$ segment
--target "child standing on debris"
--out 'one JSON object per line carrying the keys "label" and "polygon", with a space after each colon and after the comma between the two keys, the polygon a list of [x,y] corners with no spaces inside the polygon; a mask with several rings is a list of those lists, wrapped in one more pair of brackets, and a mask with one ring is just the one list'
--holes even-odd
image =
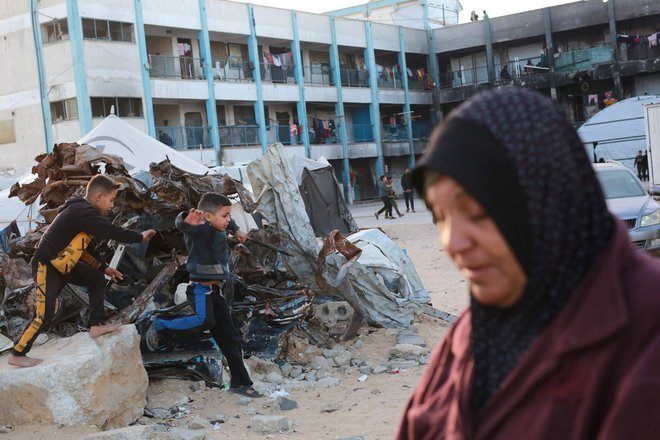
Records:
{"label": "child standing on debris", "polygon": [[190,274],[190,283],[187,290],[188,301],[194,310],[194,314],[172,319],[156,318],[146,337],[148,346],[156,346],[157,332],[170,331],[210,330],[221,351],[227,360],[231,374],[231,392],[250,397],[258,397],[262,396],[252,386],[252,382],[243,362],[240,333],[234,325],[227,302],[221,292],[222,288],[230,276],[228,265],[229,257],[226,233],[227,228],[241,242],[245,242],[248,237],[231,218],[231,202],[226,196],[216,193],[206,193],[202,197],[196,209],[180,213],[176,220],[176,228],[183,232],[188,254],[187,268]]}
{"label": "child standing on debris", "polygon": [[140,233],[122,228],[111,223],[107,216],[111,212],[120,185],[107,176],[98,175],[93,177],[87,185],[85,198],[71,197],[59,209],[58,214],[38,243],[31,265],[37,290],[36,309],[33,319],[16,342],[8,361],[10,365],[25,367],[34,366],[43,360],[26,357],[38,335],[48,329],[55,311],[57,297],[67,283],[86,287],[89,295],[89,315],[90,335],[95,338],[117,330],[120,325],[101,325],[106,280],[104,274],[114,279],[123,279],[123,275],[116,269],[109,268],[95,250],[93,244],[94,237],[101,240],[111,239],[125,243],[137,243],[148,240],[157,233],[152,229]]}

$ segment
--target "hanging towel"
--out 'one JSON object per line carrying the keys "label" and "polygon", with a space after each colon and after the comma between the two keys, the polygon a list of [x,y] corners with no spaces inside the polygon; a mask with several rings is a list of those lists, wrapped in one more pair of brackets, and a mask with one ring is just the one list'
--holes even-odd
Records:
{"label": "hanging towel", "polygon": [[275,67],[280,67],[282,66],[282,62],[280,56],[281,55],[272,55],[273,65],[277,66]]}
{"label": "hanging towel", "polygon": [[409,78],[412,78],[413,77],[413,73],[411,69],[409,68],[407,68],[407,74]]}

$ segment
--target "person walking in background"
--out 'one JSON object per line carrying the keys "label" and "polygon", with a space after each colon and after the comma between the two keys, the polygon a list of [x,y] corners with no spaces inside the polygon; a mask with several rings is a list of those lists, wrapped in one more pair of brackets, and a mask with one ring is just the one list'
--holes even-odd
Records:
{"label": "person walking in background", "polygon": [[397,194],[393,187],[393,181],[390,175],[386,177],[387,187],[387,193],[389,200],[389,219],[394,219],[392,212],[393,208],[397,212],[398,218],[403,217],[403,214],[399,210],[396,201]]}
{"label": "person walking in background", "polygon": [[410,210],[415,213],[414,202],[414,197],[412,180],[412,176],[409,168],[406,168],[403,175],[401,179],[401,185],[403,190],[406,207],[406,212],[410,212]]}
{"label": "person walking in background", "polygon": [[643,175],[643,179],[647,181],[649,180],[649,167],[647,151],[644,151],[642,161]]}
{"label": "person walking in background", "polygon": [[527,89],[511,87],[479,93],[462,104],[432,134],[427,152],[413,173],[413,183],[430,207],[444,249],[469,283],[470,305],[440,343],[405,410],[396,439],[450,439],[656,439],[660,430],[660,381],[657,374],[660,361],[660,262],[631,245],[626,226],[609,212],[599,182],[578,135],[560,107],[545,96]]}
{"label": "person walking in background", "polygon": [[389,196],[388,191],[387,179],[385,175],[380,175],[380,181],[379,188],[381,195],[381,200],[383,203],[383,207],[378,211],[375,214],[376,219],[379,219],[380,214],[385,213],[385,219],[391,218],[392,214],[391,215],[392,208]]}
{"label": "person walking in background", "polygon": [[641,180],[643,180],[643,165],[644,157],[641,150],[640,151],[639,149],[638,154],[635,158],[634,163],[634,165],[637,170],[637,177]]}

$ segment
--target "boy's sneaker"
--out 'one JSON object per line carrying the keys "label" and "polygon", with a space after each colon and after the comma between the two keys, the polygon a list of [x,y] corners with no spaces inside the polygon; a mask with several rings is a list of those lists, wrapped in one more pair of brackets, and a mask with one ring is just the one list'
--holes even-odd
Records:
{"label": "boy's sneaker", "polygon": [[400,218],[404,216],[406,214],[399,214],[398,217]]}
{"label": "boy's sneaker", "polygon": [[374,214],[376,219],[378,220],[379,219],[379,215],[377,212]]}

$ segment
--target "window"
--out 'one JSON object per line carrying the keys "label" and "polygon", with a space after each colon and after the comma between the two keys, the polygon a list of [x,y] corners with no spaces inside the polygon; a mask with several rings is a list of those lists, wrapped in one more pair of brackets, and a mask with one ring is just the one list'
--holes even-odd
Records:
{"label": "window", "polygon": [[71,120],[78,119],[78,114],[77,103],[76,98],[71,98],[66,100],[51,102],[50,104],[51,110],[51,114],[52,122],[55,123],[60,122],[66,120]]}
{"label": "window", "polygon": [[83,33],[84,39],[129,42],[134,42],[133,31],[134,27],[132,23],[126,23],[114,21],[87,18],[82,18]]}
{"label": "window", "polygon": [[112,107],[114,106],[114,113],[120,117],[142,117],[142,103],[141,98],[119,97],[92,97],[91,99],[92,117],[105,117],[111,114]]}
{"label": "window", "polygon": [[47,23],[41,24],[42,35],[42,39],[44,44],[65,40],[69,40],[68,28],[67,19],[60,19]]}

